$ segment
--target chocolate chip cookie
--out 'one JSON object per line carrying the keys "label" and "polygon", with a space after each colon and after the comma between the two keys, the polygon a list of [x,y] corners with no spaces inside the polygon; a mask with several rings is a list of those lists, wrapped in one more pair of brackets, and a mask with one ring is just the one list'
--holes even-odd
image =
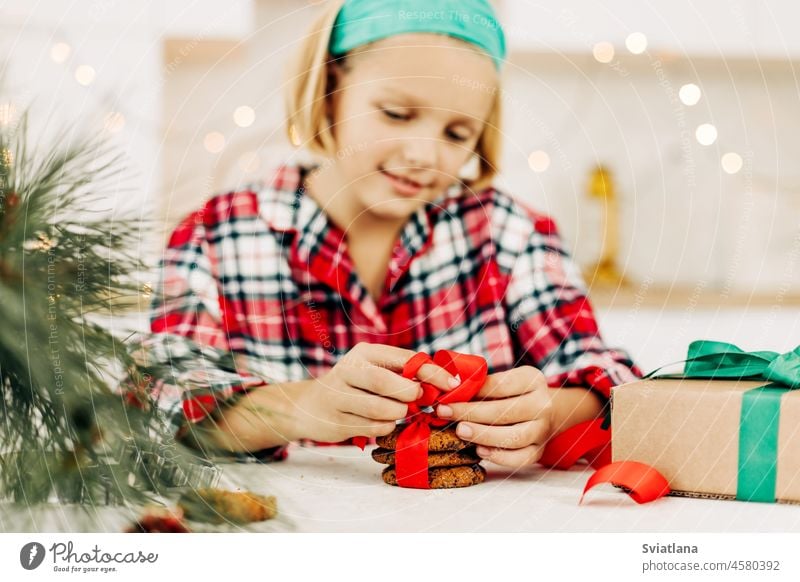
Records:
{"label": "chocolate chip cookie", "polygon": [[[476,464],[453,467],[437,467],[428,469],[428,477],[429,487],[432,489],[465,487],[475,485],[481,483],[485,480],[486,471],[481,465]],[[383,470],[382,475],[384,482],[390,485],[397,485],[397,479],[394,465],[390,465]]]}

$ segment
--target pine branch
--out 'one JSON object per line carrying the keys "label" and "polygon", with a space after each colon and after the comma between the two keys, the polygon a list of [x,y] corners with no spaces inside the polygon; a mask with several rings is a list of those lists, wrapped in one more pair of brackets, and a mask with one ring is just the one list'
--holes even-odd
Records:
{"label": "pine branch", "polygon": [[[190,483],[198,468],[210,471],[174,440],[172,432],[143,389],[138,407],[129,406],[110,380],[112,370],[120,368],[144,383],[147,377],[129,353],[124,342],[90,319],[91,314],[112,312],[115,298],[139,294],[138,279],[146,268],[135,254],[143,222],[129,217],[113,218],[88,210],[104,200],[103,191],[122,173],[121,158],[104,142],[63,133],[49,150],[32,152],[28,146],[27,113],[16,127],[0,134],[0,322],[0,490],[0,494],[26,504],[44,502],[54,494],[66,500],[141,504],[172,486]],[[195,485],[210,484],[205,477]]]}

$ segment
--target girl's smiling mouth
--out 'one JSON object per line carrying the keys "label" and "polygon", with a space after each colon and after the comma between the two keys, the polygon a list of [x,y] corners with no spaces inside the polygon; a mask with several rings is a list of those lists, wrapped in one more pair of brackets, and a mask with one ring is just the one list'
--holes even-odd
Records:
{"label": "girl's smiling mouth", "polygon": [[404,196],[413,196],[418,194],[424,189],[430,187],[433,183],[424,184],[397,174],[381,169],[380,172],[388,181],[395,191]]}

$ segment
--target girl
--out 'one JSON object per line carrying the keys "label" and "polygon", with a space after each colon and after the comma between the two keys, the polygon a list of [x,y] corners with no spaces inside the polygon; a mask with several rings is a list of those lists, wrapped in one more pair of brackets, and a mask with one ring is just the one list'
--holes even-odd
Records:
{"label": "girl", "polygon": [[[552,434],[599,415],[613,385],[636,379],[639,372],[624,352],[608,349],[602,341],[577,268],[565,251],[553,222],[490,186],[498,165],[500,137],[499,71],[505,55],[504,35],[487,0],[346,0],[332,3],[306,37],[287,84],[288,126],[294,142],[299,139],[320,156],[317,165],[286,164],[264,186],[214,197],[175,228],[163,258],[161,284],[155,289],[149,357],[169,364],[172,373],[152,388],[161,406],[170,412],[182,437],[204,433],[223,450],[282,458],[289,441],[336,442],[388,434],[421,392],[420,384],[397,374],[412,355],[448,349],[487,358],[490,376],[474,402],[437,407],[439,417],[458,421],[457,433],[485,458],[511,468],[535,464]],[[459,381],[430,363],[422,367],[418,377],[447,391]]]}

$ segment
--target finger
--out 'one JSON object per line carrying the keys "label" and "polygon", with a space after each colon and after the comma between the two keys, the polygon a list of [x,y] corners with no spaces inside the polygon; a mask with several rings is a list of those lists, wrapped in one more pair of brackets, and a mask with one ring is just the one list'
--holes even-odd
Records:
{"label": "finger", "polygon": [[507,425],[531,420],[536,418],[543,412],[545,401],[540,405],[537,398],[530,394],[496,400],[489,400],[461,403],[451,403],[447,405],[440,405],[436,407],[436,414],[440,417],[460,421],[467,421],[489,425]]}
{"label": "finger", "polygon": [[352,365],[341,368],[342,378],[350,385],[362,390],[404,402],[413,402],[421,396],[422,389],[419,383],[403,377],[396,373],[371,363],[364,365]]}
{"label": "finger", "polygon": [[360,356],[374,365],[397,373],[401,373],[407,361],[417,353],[407,349],[381,344],[375,344],[363,342],[356,345],[351,351]]}
{"label": "finger", "polygon": [[362,436],[371,437],[384,436],[389,434],[395,430],[397,426],[394,422],[382,422],[349,413],[342,413],[339,416],[340,425],[336,428],[344,429],[343,432],[353,436]]}
{"label": "finger", "polygon": [[[400,373],[408,362],[417,352],[383,344],[374,344],[364,343],[358,345],[363,356],[374,365]],[[419,380],[433,384],[443,390],[450,390],[460,385],[460,379],[455,378],[443,368],[435,364],[429,363],[419,368],[416,375]]]}
{"label": "finger", "polygon": [[408,405],[389,398],[387,398],[357,389],[354,389],[344,396],[338,408],[344,412],[351,413],[371,420],[382,421],[394,421],[407,417]]}
{"label": "finger", "polygon": [[443,368],[435,364],[428,363],[419,368],[416,375],[420,381],[432,384],[441,389],[447,391],[451,390],[459,385],[462,381],[453,376]]}
{"label": "finger", "polygon": [[493,462],[497,464],[513,468],[521,468],[533,465],[538,462],[542,455],[544,450],[544,445],[531,445],[518,449],[508,449],[478,446],[476,450],[482,458]]}
{"label": "finger", "polygon": [[462,422],[457,425],[456,431],[458,436],[464,440],[477,444],[508,449],[518,449],[534,444],[542,444],[546,441],[549,425],[547,421],[541,420],[534,420],[506,426],[489,426],[481,424]]}
{"label": "finger", "polygon": [[538,387],[547,387],[545,376],[539,370],[531,366],[523,366],[517,368],[489,375],[483,386],[476,395],[476,398],[486,399],[487,398],[493,399],[509,397],[532,391]]}

